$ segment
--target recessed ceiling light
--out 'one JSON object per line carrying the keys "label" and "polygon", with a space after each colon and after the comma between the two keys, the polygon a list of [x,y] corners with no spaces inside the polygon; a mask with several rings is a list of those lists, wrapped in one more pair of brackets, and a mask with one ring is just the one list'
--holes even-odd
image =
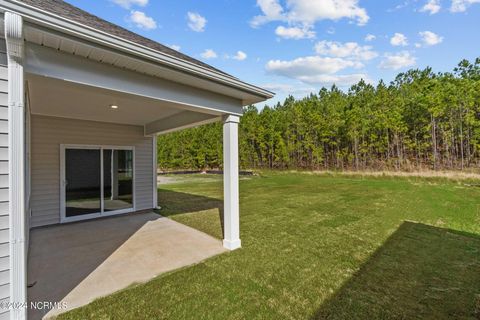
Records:
{"label": "recessed ceiling light", "polygon": [[118,105],[110,105],[110,108],[113,109],[118,109],[119,108]]}

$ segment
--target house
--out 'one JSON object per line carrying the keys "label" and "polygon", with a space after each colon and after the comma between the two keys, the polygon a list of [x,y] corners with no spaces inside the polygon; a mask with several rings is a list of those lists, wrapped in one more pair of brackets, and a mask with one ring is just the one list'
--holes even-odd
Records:
{"label": "house", "polygon": [[18,306],[2,311],[0,319],[26,319],[26,309],[19,307],[26,302],[26,273],[30,229],[40,227],[133,212],[157,207],[156,152],[156,135],[217,121],[223,121],[224,165],[224,247],[233,250],[240,247],[239,225],[238,154],[238,125],[243,106],[260,102],[272,97],[271,92],[247,83],[181,53],[98,18],[60,0],[0,0],[1,35],[0,44],[0,281],[0,302]]}

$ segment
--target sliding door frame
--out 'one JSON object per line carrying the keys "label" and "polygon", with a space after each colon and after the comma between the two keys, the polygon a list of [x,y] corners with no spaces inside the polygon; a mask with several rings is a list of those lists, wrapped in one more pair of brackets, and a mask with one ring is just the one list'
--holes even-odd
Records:
{"label": "sliding door frame", "polygon": [[[103,217],[127,213],[136,211],[136,181],[135,148],[134,146],[95,145],[66,144],[61,144],[60,147],[60,223],[65,223],[86,220]],[[66,217],[66,162],[65,155],[67,149],[94,150],[100,150],[100,174],[101,178],[100,189],[100,205],[101,207],[100,212],[96,213],[82,215],[71,217]],[[109,211],[105,212],[104,203],[104,156],[103,151],[106,150],[128,150],[132,151],[133,162],[132,164],[133,168],[132,191],[132,207],[124,209]]]}

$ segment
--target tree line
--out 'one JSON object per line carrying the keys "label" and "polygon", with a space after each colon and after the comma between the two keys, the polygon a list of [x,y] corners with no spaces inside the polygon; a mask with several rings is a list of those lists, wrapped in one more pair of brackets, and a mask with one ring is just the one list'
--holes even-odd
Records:
{"label": "tree line", "polygon": [[[240,164],[242,168],[317,169],[348,169],[394,169],[398,170],[431,169],[462,169],[479,167],[480,161],[480,57],[473,62],[463,60],[450,72],[436,73],[430,68],[414,69],[401,73],[388,85],[382,81],[374,86],[362,80],[344,92],[334,85],[330,89],[322,88],[319,92],[298,100],[290,96],[283,102],[271,107],[267,106],[260,110],[253,106],[246,107],[239,128]],[[222,168],[222,127],[220,123],[208,125],[160,136],[158,140],[158,162],[161,169],[205,169]]]}

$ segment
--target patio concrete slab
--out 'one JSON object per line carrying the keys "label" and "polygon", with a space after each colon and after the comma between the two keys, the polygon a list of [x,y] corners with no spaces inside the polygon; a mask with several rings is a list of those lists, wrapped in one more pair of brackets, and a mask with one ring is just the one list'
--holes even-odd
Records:
{"label": "patio concrete slab", "polygon": [[29,310],[29,319],[47,318],[89,303],[95,299],[115,292],[132,284],[145,282],[164,272],[197,263],[205,259],[225,251],[220,240],[199,231],[153,213],[141,213],[44,228],[31,230],[28,269],[28,282],[31,286],[28,290],[29,301],[38,302],[60,302],[67,307],[42,310]]}

